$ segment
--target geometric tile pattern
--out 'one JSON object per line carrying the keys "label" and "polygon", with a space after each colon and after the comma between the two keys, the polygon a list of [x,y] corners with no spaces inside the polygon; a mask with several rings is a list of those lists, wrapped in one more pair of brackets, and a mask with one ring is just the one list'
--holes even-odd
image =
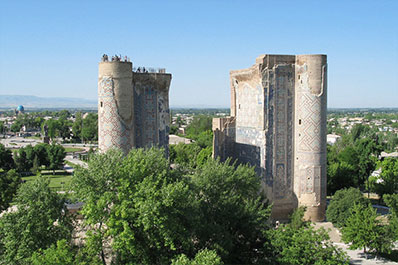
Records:
{"label": "geometric tile pattern", "polygon": [[316,192],[317,186],[321,177],[321,167],[319,166],[313,166],[306,168],[306,174],[305,172],[306,178],[302,179],[302,183],[303,182],[301,186],[301,193],[312,193]]}
{"label": "geometric tile pattern", "polygon": [[321,124],[321,113],[320,115],[321,107],[321,98],[307,93],[300,93],[299,116],[302,117],[303,123],[300,131],[301,135],[299,139],[298,147],[299,151],[313,151],[317,152],[321,151],[321,136],[320,132]]}
{"label": "geometric tile pattern", "polygon": [[293,130],[292,126],[293,120],[293,113],[292,96],[294,93],[294,75],[292,66],[287,66],[280,65],[275,69],[274,78],[271,78],[270,82],[273,82],[275,86],[274,93],[275,97],[273,101],[274,108],[274,129],[272,133],[274,138],[274,147],[266,152],[273,152],[275,155],[273,163],[273,168],[275,168],[273,189],[273,195],[274,199],[282,199],[284,198],[293,192],[292,181],[292,155],[291,141],[293,134]]}
{"label": "geometric tile pattern", "polygon": [[237,107],[237,121],[240,126],[254,128],[261,128],[263,121],[263,109],[261,93],[262,93],[262,89],[261,84],[256,88],[247,83],[243,83],[241,87],[237,91],[237,100],[238,98]]}
{"label": "geometric tile pattern", "polygon": [[114,87],[114,82],[112,77],[106,76],[99,81],[99,118],[98,116],[100,128],[99,134],[99,146],[100,150],[105,151],[113,147],[119,148],[127,152],[131,149],[132,145],[132,135],[131,126],[127,125],[119,114],[118,106],[117,102],[115,98]]}

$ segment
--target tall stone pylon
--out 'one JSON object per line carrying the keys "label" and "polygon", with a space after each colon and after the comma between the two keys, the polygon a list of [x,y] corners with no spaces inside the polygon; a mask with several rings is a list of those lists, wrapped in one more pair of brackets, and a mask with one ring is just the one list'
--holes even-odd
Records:
{"label": "tall stone pylon", "polygon": [[326,95],[327,90],[326,73],[326,55],[261,55],[256,59],[256,63],[250,68],[230,72],[231,94],[231,117],[213,119],[214,138],[213,143],[213,157],[219,157],[222,161],[229,157],[241,163],[248,163],[252,165],[261,179],[263,190],[269,200],[273,203],[272,216],[274,220],[287,219],[294,209],[304,205],[307,209],[305,218],[315,221],[324,220],[326,201]]}
{"label": "tall stone pylon", "polygon": [[144,148],[154,146],[165,148],[166,155],[168,155],[168,144],[170,124],[169,105],[169,90],[171,79],[171,74],[167,73],[164,68],[158,69],[141,67],[134,69],[132,63],[128,60],[116,56],[110,61],[105,54],[99,65],[98,94],[98,121],[99,147],[100,151],[104,152],[112,148],[117,148],[122,150],[126,154],[133,148]]}

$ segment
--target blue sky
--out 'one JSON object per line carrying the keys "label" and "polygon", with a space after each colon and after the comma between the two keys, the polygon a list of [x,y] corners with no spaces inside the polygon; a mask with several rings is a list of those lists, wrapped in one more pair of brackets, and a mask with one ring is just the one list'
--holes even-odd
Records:
{"label": "blue sky", "polygon": [[136,66],[165,67],[173,76],[170,92],[170,106],[185,106],[200,105],[230,107],[229,71],[250,67],[258,55],[266,53],[277,54],[328,54],[328,107],[398,107],[398,0],[294,1],[226,1],[127,1],[73,1],[28,1],[2,0],[0,11],[0,94],[32,95],[48,97],[77,97],[96,99],[98,64],[102,53],[128,55]]}

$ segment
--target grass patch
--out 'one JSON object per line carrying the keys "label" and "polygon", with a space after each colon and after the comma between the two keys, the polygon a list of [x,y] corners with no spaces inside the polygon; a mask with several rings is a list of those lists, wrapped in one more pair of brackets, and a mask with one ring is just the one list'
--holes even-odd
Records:
{"label": "grass patch", "polygon": [[24,138],[29,139],[33,139],[38,140],[42,140],[42,138],[37,136],[29,136]]}
{"label": "grass patch", "polygon": [[84,151],[84,150],[83,148],[71,147],[65,147],[65,152],[77,152]]}
{"label": "grass patch", "polygon": [[[68,188],[70,184],[72,175],[65,173],[67,172],[61,171],[56,171],[54,175],[51,170],[50,172],[43,172],[41,173],[41,177],[48,177],[50,178],[50,182],[49,187],[57,191],[69,190],[68,189]],[[40,176],[30,176],[21,178],[26,181],[31,181]]]}

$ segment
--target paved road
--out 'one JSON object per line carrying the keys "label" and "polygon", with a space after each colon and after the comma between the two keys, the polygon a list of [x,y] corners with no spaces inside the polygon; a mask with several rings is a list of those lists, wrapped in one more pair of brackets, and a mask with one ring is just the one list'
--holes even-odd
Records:
{"label": "paved road", "polygon": [[[71,155],[67,155],[65,158],[65,160],[71,162],[71,163],[79,165],[83,167],[87,167],[87,163],[76,158],[75,158]],[[65,170],[69,172],[73,172],[73,168],[67,165],[64,166]]]}
{"label": "paved road", "polygon": [[10,138],[0,139],[0,143],[2,143],[6,148],[10,148],[15,149],[27,146],[27,145],[31,145],[33,146],[37,144],[38,143],[42,142],[41,140],[31,139],[20,137],[14,137]]}

